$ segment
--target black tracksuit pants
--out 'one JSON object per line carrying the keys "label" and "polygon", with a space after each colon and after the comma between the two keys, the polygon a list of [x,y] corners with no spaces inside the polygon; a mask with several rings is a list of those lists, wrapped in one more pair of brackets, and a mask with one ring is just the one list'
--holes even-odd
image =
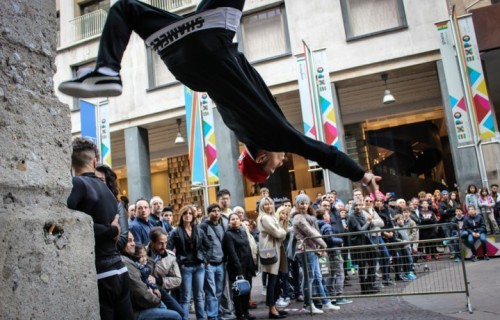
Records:
{"label": "black tracksuit pants", "polygon": [[[234,32],[221,28],[196,32],[172,44],[161,56],[170,71],[179,81],[193,90],[201,92],[207,92],[215,103],[225,124],[235,133],[239,140],[253,150],[261,149],[276,152],[291,152],[316,162],[323,168],[354,181],[360,180],[364,174],[364,170],[345,154],[334,147],[307,137],[292,126],[287,120],[264,81],[232,42]],[[118,71],[122,57],[133,30],[143,39],[166,26],[185,18],[148,5],[135,0],[121,0],[111,7],[102,35],[96,68],[106,66]],[[232,7],[242,11],[245,0],[206,0],[201,2],[195,13],[220,7]]]}

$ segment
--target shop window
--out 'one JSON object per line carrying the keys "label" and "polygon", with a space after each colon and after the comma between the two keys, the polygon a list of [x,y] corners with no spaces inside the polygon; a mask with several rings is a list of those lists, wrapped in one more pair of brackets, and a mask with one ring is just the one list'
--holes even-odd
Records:
{"label": "shop window", "polygon": [[80,10],[80,15],[84,15],[99,10],[109,11],[110,5],[110,0],[91,0],[93,1],[89,1],[83,2],[79,4]]}
{"label": "shop window", "polygon": [[244,16],[241,21],[241,26],[239,32],[240,45],[242,50],[249,61],[254,62],[270,59],[290,54],[290,46],[286,20],[286,14],[283,6],[280,6]]}
{"label": "shop window", "polygon": [[378,34],[406,28],[407,24],[406,18],[404,10],[403,0],[341,0],[341,6],[347,40],[353,40]]}
{"label": "shop window", "polygon": [[173,84],[178,82],[168,69],[158,54],[149,48],[147,48],[148,64],[149,89],[153,89],[158,87]]}
{"label": "shop window", "polygon": [[[90,69],[95,69],[95,67],[96,61],[92,61],[84,63],[83,63],[71,67],[72,71],[72,78],[75,78],[79,76],[87,70]],[[80,109],[79,100],[81,99],[77,98],[73,98],[73,105],[71,109],[71,110],[75,110],[75,111]]]}

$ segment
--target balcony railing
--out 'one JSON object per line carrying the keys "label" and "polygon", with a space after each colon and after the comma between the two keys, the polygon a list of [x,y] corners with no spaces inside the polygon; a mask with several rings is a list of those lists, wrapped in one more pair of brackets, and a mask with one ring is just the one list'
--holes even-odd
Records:
{"label": "balcony railing", "polygon": [[70,21],[74,31],[73,34],[73,42],[84,40],[99,34],[101,33],[107,16],[107,12],[101,9],[94,11],[89,13],[78,17]]}
{"label": "balcony railing", "polygon": [[166,11],[170,11],[184,7],[192,4],[197,0],[141,0],[144,2],[161,9]]}

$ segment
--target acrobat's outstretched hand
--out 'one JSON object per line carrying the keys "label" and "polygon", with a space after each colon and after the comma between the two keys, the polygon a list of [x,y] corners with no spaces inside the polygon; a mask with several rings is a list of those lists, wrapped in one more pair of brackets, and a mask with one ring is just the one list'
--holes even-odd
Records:
{"label": "acrobat's outstretched hand", "polygon": [[382,180],[382,177],[374,175],[373,173],[367,172],[366,172],[362,179],[359,181],[362,185],[362,186],[367,188],[372,194],[377,194],[378,190],[379,192],[379,187],[378,182]]}

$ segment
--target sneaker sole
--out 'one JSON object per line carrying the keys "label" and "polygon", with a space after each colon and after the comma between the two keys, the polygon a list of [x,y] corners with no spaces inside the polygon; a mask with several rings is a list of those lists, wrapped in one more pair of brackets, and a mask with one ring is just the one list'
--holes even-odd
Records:
{"label": "sneaker sole", "polygon": [[88,98],[109,97],[113,97],[118,96],[122,94],[122,86],[116,83],[102,84],[88,84],[76,82],[66,82],[68,83],[63,83],[58,87],[59,91],[67,95],[78,98]]}
{"label": "sneaker sole", "polygon": [[341,309],[339,307],[335,307],[335,308],[330,307],[328,308],[323,308],[322,311],[337,311]]}
{"label": "sneaker sole", "polygon": [[[312,314],[324,314],[324,311],[322,310],[313,310]],[[311,313],[310,309],[308,308],[303,308],[303,310],[304,312]]]}
{"label": "sneaker sole", "polygon": [[345,301],[335,303],[338,305],[343,305],[352,303],[354,301],[348,300],[350,301]]}

